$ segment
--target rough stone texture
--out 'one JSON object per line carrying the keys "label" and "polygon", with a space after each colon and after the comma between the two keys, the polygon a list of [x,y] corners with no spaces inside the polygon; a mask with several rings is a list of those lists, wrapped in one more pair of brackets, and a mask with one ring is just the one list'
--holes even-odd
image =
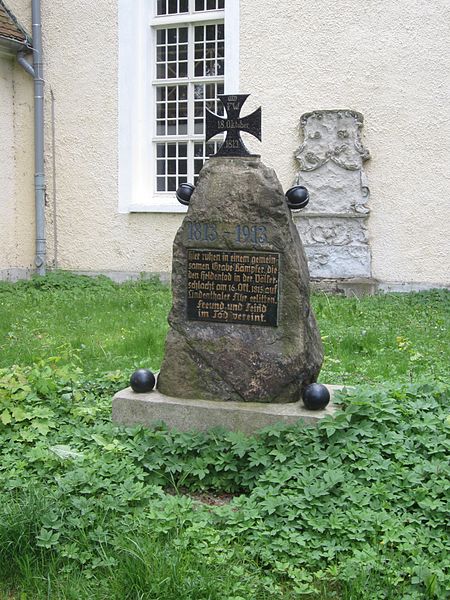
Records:
{"label": "rough stone texture", "polygon": [[360,134],[363,122],[362,114],[348,110],[330,110],[302,114],[300,125],[305,140],[295,154],[300,170],[297,176],[297,183],[306,186],[310,193],[310,203],[298,220],[298,227],[305,245],[311,276],[327,278],[371,277],[371,260],[367,228],[369,190],[362,164],[369,158],[369,151],[362,146]]}
{"label": "rough stone texture", "polygon": [[329,279],[323,278],[311,279],[311,289],[314,291],[318,291],[345,295],[347,297],[356,297],[360,298],[368,295],[372,295],[378,292],[380,288],[378,281],[372,278],[358,278],[342,279]]}
{"label": "rough stone texture", "polygon": [[[309,275],[303,248],[275,172],[262,164],[258,157],[241,158],[212,158],[202,170],[185,219],[175,238],[172,271],[173,307],[169,317],[170,330],[166,342],[166,350],[158,382],[159,391],[169,396],[196,399],[271,402],[298,402],[303,386],[316,380],[323,360],[323,352],[320,337],[309,302]],[[256,325],[187,321],[186,316],[187,278],[187,251],[189,247],[235,251],[278,252],[280,257],[278,327],[265,327]],[[219,231],[223,227],[230,231],[237,224],[262,225],[266,227],[268,241],[261,244],[239,243],[231,236],[224,236],[213,242],[188,241],[186,231],[189,222],[214,223]]]}
{"label": "rough stone texture", "polygon": [[293,424],[300,421],[310,426],[314,426],[322,419],[335,413],[337,407],[333,403],[333,395],[341,386],[327,386],[330,392],[331,400],[329,404],[324,410],[312,411],[306,409],[301,402],[285,404],[265,404],[253,402],[216,402],[205,400],[186,399],[174,398],[163,395],[157,390],[143,394],[138,394],[127,388],[117,393],[113,398],[112,411],[112,420],[126,426],[140,425],[151,426],[156,422],[164,421],[168,427],[183,431],[206,431],[215,427],[221,427],[233,431],[238,431],[249,434],[276,423]]}

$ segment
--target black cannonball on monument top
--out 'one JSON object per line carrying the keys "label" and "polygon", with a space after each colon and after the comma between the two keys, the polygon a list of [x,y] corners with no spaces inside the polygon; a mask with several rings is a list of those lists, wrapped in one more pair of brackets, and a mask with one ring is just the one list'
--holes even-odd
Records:
{"label": "black cannonball on monument top", "polygon": [[150,392],[154,388],[156,380],[154,374],[148,369],[141,368],[135,371],[131,376],[130,381],[130,385],[134,392],[141,393]]}
{"label": "black cannonball on monument top", "polygon": [[287,200],[288,207],[292,210],[298,210],[306,207],[309,201],[309,195],[308,191],[304,186],[296,185],[288,190],[285,195]]}
{"label": "black cannonball on monument top", "polygon": [[184,205],[188,206],[193,192],[194,192],[195,188],[192,184],[186,183],[181,183],[176,192],[176,197],[179,202]]}
{"label": "black cannonball on monument top", "polygon": [[328,389],[325,385],[316,383],[312,383],[305,387],[303,394],[303,400],[305,407],[309,410],[319,410],[323,409],[327,406],[330,401],[330,393]]}

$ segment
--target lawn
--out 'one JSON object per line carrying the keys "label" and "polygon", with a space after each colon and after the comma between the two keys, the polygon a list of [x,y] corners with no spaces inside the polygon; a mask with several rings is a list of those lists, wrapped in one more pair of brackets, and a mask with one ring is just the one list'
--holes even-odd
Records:
{"label": "lawn", "polygon": [[158,369],[162,356],[171,291],[153,280],[117,286],[104,278],[92,279],[61,273],[17,284],[0,284],[0,599],[193,599],[247,600],[260,599],[409,599],[450,597],[448,514],[450,494],[449,341],[450,293],[443,291],[349,299],[319,294],[312,299],[325,346],[326,358],[320,381],[353,385],[340,394],[341,409],[335,419],[325,419],[316,430],[297,426],[270,428],[253,437],[216,430],[206,434],[169,432],[162,424],[151,429],[115,427],[110,420],[111,398],[138,365]]}

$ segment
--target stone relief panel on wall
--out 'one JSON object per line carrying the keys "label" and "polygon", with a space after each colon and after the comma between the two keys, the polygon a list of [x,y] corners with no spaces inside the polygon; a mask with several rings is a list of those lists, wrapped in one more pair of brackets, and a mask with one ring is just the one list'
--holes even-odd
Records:
{"label": "stone relief panel on wall", "polygon": [[370,277],[370,251],[367,230],[369,187],[362,165],[371,157],[368,149],[364,147],[361,138],[363,114],[350,110],[320,110],[302,114],[299,127],[304,141],[294,154],[299,168],[295,182],[309,189],[310,199],[308,207],[299,217],[297,225],[305,245],[305,249],[309,260],[311,276],[318,278],[339,278]]}

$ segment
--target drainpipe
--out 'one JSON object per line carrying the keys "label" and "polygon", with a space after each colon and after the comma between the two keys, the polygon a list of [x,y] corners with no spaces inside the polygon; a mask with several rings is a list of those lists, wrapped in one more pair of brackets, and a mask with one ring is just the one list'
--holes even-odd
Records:
{"label": "drainpipe", "polygon": [[45,275],[46,265],[45,214],[45,185],[44,162],[44,90],[43,67],[42,38],[41,9],[41,0],[32,0],[32,28],[33,50],[34,90],[34,119],[35,141],[35,209],[36,231],[36,252],[35,263],[38,275]]}
{"label": "drainpipe", "polygon": [[41,20],[41,0],[32,0],[32,35],[33,45],[31,49],[33,53],[33,66],[26,59],[26,51],[22,50],[17,53],[17,62],[34,78],[34,134],[35,168],[34,184],[35,194],[36,249],[35,262],[37,273],[45,276],[46,266],[45,211],[45,185],[44,162],[44,89]]}

